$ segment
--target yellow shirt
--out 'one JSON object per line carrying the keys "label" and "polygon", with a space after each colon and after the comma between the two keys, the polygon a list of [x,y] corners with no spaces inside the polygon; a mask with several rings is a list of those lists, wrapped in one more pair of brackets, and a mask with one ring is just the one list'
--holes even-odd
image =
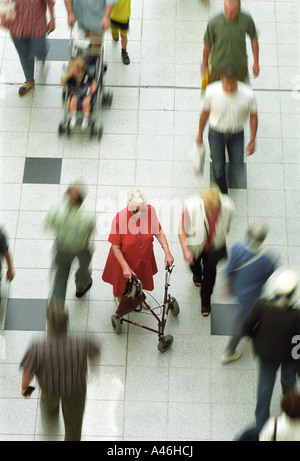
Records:
{"label": "yellow shirt", "polygon": [[126,23],[127,23],[130,17],[131,11],[131,0],[118,0],[115,4],[111,14],[111,19],[117,22]]}

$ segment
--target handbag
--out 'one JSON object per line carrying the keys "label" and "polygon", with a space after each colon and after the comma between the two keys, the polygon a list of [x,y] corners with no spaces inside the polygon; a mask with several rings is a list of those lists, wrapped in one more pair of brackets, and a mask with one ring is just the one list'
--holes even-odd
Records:
{"label": "handbag", "polygon": [[0,0],[0,23],[11,22],[15,20],[17,13],[16,2],[13,0]]}
{"label": "handbag", "polygon": [[205,220],[204,222],[205,229],[206,231],[208,244],[209,248],[208,258],[208,262],[211,266],[212,265],[216,266],[220,260],[227,258],[227,248],[225,243],[220,249],[216,250],[212,250],[210,244],[210,242],[206,225]]}
{"label": "handbag", "polygon": [[129,282],[128,280],[116,313],[120,317],[121,317],[131,312],[136,310],[140,311],[142,308],[142,303],[145,298],[145,296],[140,286],[138,287],[133,281]]}
{"label": "handbag", "polygon": [[199,175],[203,174],[204,169],[205,155],[205,148],[203,144],[198,145],[195,141],[191,153],[192,165],[194,173],[197,175]]}

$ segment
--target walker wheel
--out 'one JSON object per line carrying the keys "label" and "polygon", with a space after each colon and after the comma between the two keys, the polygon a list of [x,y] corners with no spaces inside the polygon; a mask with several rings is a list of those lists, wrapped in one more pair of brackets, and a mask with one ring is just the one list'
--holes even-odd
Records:
{"label": "walker wheel", "polygon": [[168,335],[161,337],[159,340],[158,346],[158,350],[161,352],[164,352],[168,350],[171,346],[173,342],[173,336],[169,335]]}
{"label": "walker wheel", "polygon": [[175,316],[179,316],[178,315],[180,311],[179,305],[177,301],[174,297],[171,297],[169,306],[170,306],[171,313]]}
{"label": "walker wheel", "polygon": [[111,318],[111,322],[115,333],[118,334],[120,334],[122,330],[122,326],[120,318],[116,315],[114,313]]}

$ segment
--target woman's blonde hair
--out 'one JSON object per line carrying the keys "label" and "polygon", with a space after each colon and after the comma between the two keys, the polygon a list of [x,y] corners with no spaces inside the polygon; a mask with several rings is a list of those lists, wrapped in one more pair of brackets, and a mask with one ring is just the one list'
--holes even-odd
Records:
{"label": "woman's blonde hair", "polygon": [[131,205],[130,204],[130,203],[135,202],[139,204],[144,203],[146,203],[146,198],[142,191],[141,191],[138,189],[134,189],[130,191],[129,191],[127,195],[127,206]]}
{"label": "woman's blonde hair", "polygon": [[212,210],[215,210],[220,208],[220,203],[221,205],[220,199],[220,195],[221,193],[219,187],[215,185],[205,188],[202,192],[202,197],[204,202],[205,208]]}

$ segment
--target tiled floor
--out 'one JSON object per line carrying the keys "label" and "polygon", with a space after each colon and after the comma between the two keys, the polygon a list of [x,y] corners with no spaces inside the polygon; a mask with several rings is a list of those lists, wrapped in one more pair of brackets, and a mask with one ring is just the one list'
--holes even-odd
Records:
{"label": "tiled floor", "polygon": [[[8,234],[16,275],[11,286],[2,280],[3,305],[0,311],[0,440],[62,440],[64,432],[61,416],[57,427],[45,427],[42,423],[37,391],[26,401],[20,394],[21,379],[18,364],[30,340],[43,333],[45,321],[45,308],[53,275],[51,271],[53,236],[43,232],[41,225],[49,207],[60,198],[69,183],[80,178],[88,185],[87,207],[97,214],[97,231],[94,237],[93,286],[89,294],[81,300],[74,298],[74,267],[68,288],[67,300],[71,330],[87,333],[101,342],[101,357],[98,364],[90,367],[86,408],[83,426],[83,440],[225,440],[232,440],[244,427],[253,422],[257,379],[257,367],[248,341],[242,341],[243,355],[239,361],[225,367],[220,365],[220,357],[227,342],[232,308],[222,294],[218,277],[214,294],[215,308],[210,318],[205,319],[200,315],[198,290],[192,285],[190,272],[183,261],[177,234],[177,226],[184,198],[208,183],[210,171],[208,156],[204,178],[194,177],[188,153],[197,132],[201,101],[199,66],[201,58],[203,36],[208,19],[223,8],[223,0],[210,0],[210,5],[203,5],[200,0],[133,0],[129,43],[130,65],[125,67],[121,62],[119,45],[106,33],[105,54],[108,65],[106,84],[114,93],[113,106],[98,113],[103,122],[104,132],[101,144],[85,135],[73,133],[70,137],[58,137],[57,130],[63,111],[59,80],[67,49],[69,34],[63,0],[56,0],[56,31],[50,36],[51,52],[44,68],[38,62],[36,68],[36,87],[23,100],[17,97],[17,88],[24,81],[21,67],[9,35],[0,28],[0,219]],[[247,224],[257,217],[264,217],[271,226],[267,244],[279,252],[282,262],[299,271],[300,133],[299,87],[300,75],[300,6],[298,0],[242,0],[243,8],[251,12],[259,31],[261,66],[260,76],[251,82],[258,100],[259,122],[257,153],[247,160],[247,188],[229,191],[237,207],[228,244],[243,238]],[[171,278],[171,292],[180,304],[180,316],[168,318],[167,331],[175,337],[171,349],[163,354],[158,352],[156,335],[136,327],[124,327],[121,336],[112,331],[110,318],[115,309],[111,288],[102,282],[101,277],[109,246],[107,240],[111,219],[125,204],[126,191],[134,186],[140,187],[157,209],[175,257],[175,268]],[[159,269],[155,282],[154,297],[162,303],[164,278],[162,250],[156,244],[155,248]],[[280,385],[277,381],[271,410],[279,412]],[[144,322],[153,320],[140,313]]]}

